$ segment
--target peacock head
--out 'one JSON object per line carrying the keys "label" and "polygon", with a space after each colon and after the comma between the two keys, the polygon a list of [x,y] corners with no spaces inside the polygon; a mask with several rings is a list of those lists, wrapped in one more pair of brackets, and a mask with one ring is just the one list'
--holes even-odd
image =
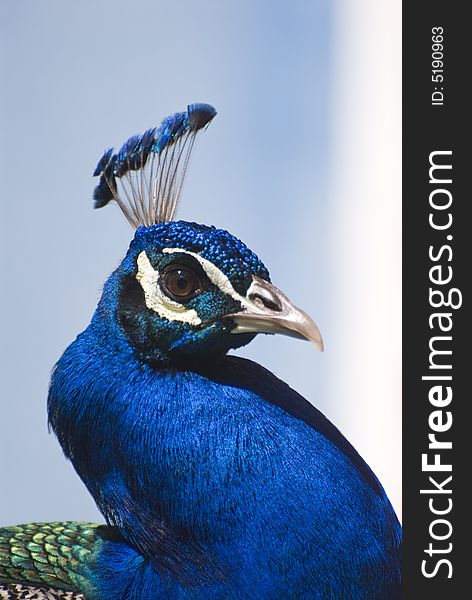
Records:
{"label": "peacock head", "polygon": [[238,239],[227,231],[200,224],[173,220],[192,148],[197,134],[206,128],[216,114],[214,108],[205,104],[193,104],[185,111],[164,119],[161,126],[129,139],[115,155],[110,148],[100,160],[94,174],[101,177],[94,193],[95,208],[103,207],[111,200],[115,200],[136,232],[125,259],[112,277],[117,290],[116,321],[137,355],[148,364],[208,357],[225,354],[229,349],[246,345],[258,333],[279,333],[311,341],[322,351],[323,343],[317,327],[308,315],[292,304],[288,298],[270,282],[269,272],[257,256]]}

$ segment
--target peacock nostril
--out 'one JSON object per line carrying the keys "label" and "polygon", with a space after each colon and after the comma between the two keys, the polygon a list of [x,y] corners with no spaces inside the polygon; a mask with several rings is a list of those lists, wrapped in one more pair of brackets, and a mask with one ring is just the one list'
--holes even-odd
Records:
{"label": "peacock nostril", "polygon": [[257,305],[257,306],[271,310],[275,312],[280,312],[282,309],[282,305],[277,297],[269,293],[252,292],[248,295],[248,299]]}

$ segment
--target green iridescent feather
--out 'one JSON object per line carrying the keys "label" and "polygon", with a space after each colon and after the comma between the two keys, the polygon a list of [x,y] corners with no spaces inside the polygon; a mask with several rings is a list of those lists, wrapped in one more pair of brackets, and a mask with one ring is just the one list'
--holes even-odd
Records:
{"label": "green iridescent feather", "polygon": [[67,591],[79,592],[84,590],[86,583],[80,573],[81,567],[90,561],[103,542],[97,534],[98,524],[69,521],[69,522],[33,523],[11,527],[0,528],[0,584],[20,583],[51,587]]}

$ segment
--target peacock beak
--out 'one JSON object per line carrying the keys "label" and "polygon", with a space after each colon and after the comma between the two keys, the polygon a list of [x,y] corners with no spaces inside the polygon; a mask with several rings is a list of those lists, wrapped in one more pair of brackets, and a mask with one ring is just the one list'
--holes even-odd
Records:
{"label": "peacock beak", "polygon": [[277,333],[310,341],[321,351],[323,351],[323,341],[319,330],[314,321],[303,311],[294,305],[285,294],[270,283],[254,275],[253,281],[248,290],[243,305],[243,311],[229,315],[234,321],[236,326],[231,333]]}

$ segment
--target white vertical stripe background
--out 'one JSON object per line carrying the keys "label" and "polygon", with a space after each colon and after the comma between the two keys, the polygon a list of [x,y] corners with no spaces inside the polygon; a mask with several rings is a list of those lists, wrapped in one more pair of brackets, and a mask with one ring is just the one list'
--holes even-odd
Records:
{"label": "white vertical stripe background", "polygon": [[332,398],[343,398],[342,411],[335,415],[335,421],[380,478],[399,516],[401,512],[401,2],[397,0],[379,2],[374,0],[337,0],[336,5],[335,30],[331,148],[329,183],[329,214],[327,226],[329,231],[334,306],[326,326],[330,336],[326,351],[331,353],[327,386]]}

